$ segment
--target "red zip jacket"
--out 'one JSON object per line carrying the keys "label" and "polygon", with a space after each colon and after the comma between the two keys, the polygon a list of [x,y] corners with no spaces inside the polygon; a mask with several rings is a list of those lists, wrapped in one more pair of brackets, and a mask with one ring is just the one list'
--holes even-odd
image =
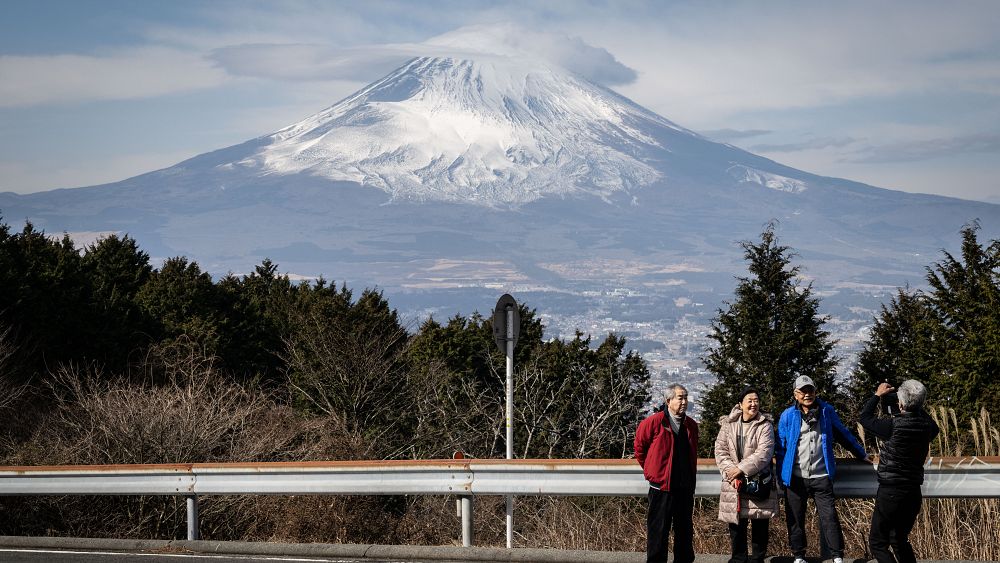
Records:
{"label": "red zip jacket", "polygon": [[[673,434],[665,417],[667,412],[661,411],[650,416],[643,420],[637,429],[634,444],[635,457],[643,469],[645,479],[653,485],[665,491],[671,490],[669,481],[673,457]],[[687,429],[689,442],[691,450],[690,455],[691,467],[695,480],[697,475],[698,424],[686,415],[683,421],[683,428]]]}

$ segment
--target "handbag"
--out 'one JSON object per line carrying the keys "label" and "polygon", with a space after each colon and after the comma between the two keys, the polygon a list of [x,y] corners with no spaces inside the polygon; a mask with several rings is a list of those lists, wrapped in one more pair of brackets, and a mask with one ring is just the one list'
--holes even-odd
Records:
{"label": "handbag", "polygon": [[774,487],[774,481],[770,466],[752,476],[747,477],[743,487],[740,488],[740,494],[743,498],[757,502],[762,502],[768,499]]}

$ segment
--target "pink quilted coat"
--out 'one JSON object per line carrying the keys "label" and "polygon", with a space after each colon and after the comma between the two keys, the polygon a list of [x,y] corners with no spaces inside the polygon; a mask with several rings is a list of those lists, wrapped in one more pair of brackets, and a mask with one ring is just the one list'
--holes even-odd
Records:
{"label": "pink quilted coat", "polygon": [[715,445],[715,458],[722,476],[718,520],[730,523],[738,523],[738,518],[762,519],[771,518],[777,513],[777,490],[772,490],[770,497],[765,501],[757,503],[740,497],[737,492],[725,479],[725,470],[736,465],[747,475],[753,475],[769,466],[772,460],[774,448],[774,431],[772,415],[760,413],[751,421],[744,442],[742,460],[737,462],[736,448],[737,436],[740,431],[742,412],[737,404],[729,415],[719,418],[720,429]]}

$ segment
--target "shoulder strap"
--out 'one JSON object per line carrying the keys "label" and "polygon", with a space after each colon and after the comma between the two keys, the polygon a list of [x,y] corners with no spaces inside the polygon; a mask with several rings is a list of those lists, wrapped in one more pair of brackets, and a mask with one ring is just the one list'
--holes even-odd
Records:
{"label": "shoulder strap", "polygon": [[736,446],[737,462],[742,461],[742,452],[745,438],[743,432],[743,424],[741,420],[738,420],[735,424],[738,431],[736,435]]}

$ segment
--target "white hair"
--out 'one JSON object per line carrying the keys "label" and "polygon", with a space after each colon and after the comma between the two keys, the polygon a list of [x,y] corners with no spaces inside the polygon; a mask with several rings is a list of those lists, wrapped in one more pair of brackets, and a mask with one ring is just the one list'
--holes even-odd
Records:
{"label": "white hair", "polygon": [[677,390],[679,389],[685,392],[689,391],[682,385],[678,383],[674,383],[669,385],[665,393],[664,400],[668,402],[673,399],[676,394]]}
{"label": "white hair", "polygon": [[903,382],[897,390],[898,401],[904,410],[911,411],[921,408],[926,400],[927,389],[921,382],[911,379]]}

